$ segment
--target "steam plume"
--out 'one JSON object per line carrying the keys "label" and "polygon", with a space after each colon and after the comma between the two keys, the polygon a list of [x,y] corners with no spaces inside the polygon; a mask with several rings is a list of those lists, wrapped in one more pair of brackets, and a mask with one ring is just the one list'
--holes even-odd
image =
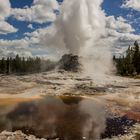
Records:
{"label": "steam plume", "polygon": [[106,39],[104,39],[105,33],[105,28],[106,24],[105,19],[105,13],[102,11],[101,6],[103,0],[64,0],[60,10],[60,14],[55,22],[53,26],[53,33],[49,34],[46,34],[45,41],[45,45],[46,43],[49,47],[51,46],[57,48],[61,53],[67,52],[75,54],[80,56],[81,58],[81,63],[83,64],[84,74],[92,76],[93,78],[97,80],[97,81],[102,79],[105,78],[106,74],[111,72],[110,71],[112,66],[110,48],[105,44],[108,44]]}

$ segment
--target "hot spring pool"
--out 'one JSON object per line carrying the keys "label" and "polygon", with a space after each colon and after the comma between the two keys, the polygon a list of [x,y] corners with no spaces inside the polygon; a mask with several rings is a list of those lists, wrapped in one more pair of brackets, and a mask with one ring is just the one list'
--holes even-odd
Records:
{"label": "hot spring pool", "polygon": [[[7,104],[0,105],[0,131],[6,130],[9,131],[22,130],[26,134],[32,134],[40,138],[49,138],[47,139],[59,138],[63,140],[80,140],[84,139],[89,140],[96,140],[101,138],[110,137],[114,135],[117,135],[125,133],[123,126],[125,124],[129,121],[124,117],[120,118],[107,118],[104,106],[99,102],[95,100],[80,97],[64,96],[47,96],[37,100],[29,101],[19,102],[15,104],[14,102]],[[133,124],[133,122],[129,122],[129,126]]]}

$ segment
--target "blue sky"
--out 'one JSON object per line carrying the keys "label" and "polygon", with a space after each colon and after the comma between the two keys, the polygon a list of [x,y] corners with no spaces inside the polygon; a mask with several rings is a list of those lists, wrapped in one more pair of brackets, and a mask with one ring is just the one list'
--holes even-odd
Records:
{"label": "blue sky", "polygon": [[[1,7],[3,11],[2,19],[0,19],[2,23],[2,27],[6,27],[7,25],[7,29],[0,29],[0,45],[2,46],[0,51],[2,52],[6,51],[11,54],[14,49],[14,44],[16,44],[15,50],[15,54],[16,52],[17,45],[21,43],[15,41],[20,40],[26,40],[22,42],[25,46],[27,40],[26,38],[30,36],[31,36],[31,34],[37,31],[38,33],[41,29],[45,29],[53,24],[54,20],[56,17],[56,12],[54,12],[54,11],[58,11],[57,6],[55,2],[50,4],[53,7],[47,9],[46,13],[49,12],[48,16],[45,14],[41,15],[42,13],[36,17],[29,17],[29,16],[25,14],[25,9],[32,10],[33,4],[34,0],[5,0],[10,2],[11,6],[9,8],[8,6],[3,8]],[[112,17],[108,19],[111,21],[108,21],[110,25],[113,23],[113,27],[108,27],[110,31],[113,31],[113,33],[115,29],[117,34],[119,31],[119,36],[117,41],[120,40],[120,36],[125,38],[126,39],[123,44],[121,40],[121,42],[117,42],[117,51],[121,51],[126,50],[121,48],[121,45],[126,47],[130,42],[131,44],[136,39],[140,40],[139,38],[140,30],[140,23],[139,25],[140,19],[140,8],[136,6],[139,4],[140,4],[140,0],[104,0],[103,4],[102,5],[102,9],[106,15],[107,19],[108,17]],[[46,54],[47,50],[39,47],[38,43],[37,42],[34,49],[30,43],[28,47],[28,49],[22,48],[23,50],[27,51],[31,50],[31,54],[35,55]],[[11,8],[13,12],[12,14],[6,15],[4,12],[8,12],[3,10],[4,8],[8,8],[7,9]],[[130,5],[130,2],[131,1],[131,3],[134,1],[138,1],[138,4],[134,3],[133,5]],[[13,47],[12,45],[7,45],[9,41],[13,41]],[[59,4],[60,3],[64,0],[58,0]],[[120,32],[121,29],[126,31]],[[128,35],[126,37],[124,33],[124,32]],[[36,5],[39,3],[35,3],[34,5]],[[0,53],[1,56],[4,53]],[[52,15],[51,11],[53,11]],[[117,18],[120,17],[122,18]]]}
{"label": "blue sky", "polygon": [[[131,8],[125,9],[127,8],[123,8],[121,7],[122,5],[125,1],[126,0],[104,0],[102,7],[105,11],[105,12],[108,16],[112,15],[116,17],[121,16],[128,20],[128,24],[129,22],[136,30],[135,34],[136,32],[136,34],[140,34],[140,23],[139,25],[140,19],[139,20],[140,14],[140,12],[135,10]],[[130,14],[134,16],[131,18],[128,17],[129,13]],[[134,21],[137,20],[137,22]]]}
{"label": "blue sky", "polygon": [[[131,23],[132,20],[135,20],[139,18],[140,16],[140,12],[138,12],[132,9],[127,9],[121,8],[122,3],[123,5],[124,0],[104,0],[102,7],[105,12],[108,16],[112,16],[112,15],[116,17],[121,16],[128,20],[132,26],[136,29],[136,34],[140,34],[140,25],[139,23],[140,19],[136,22]],[[39,28],[48,26],[49,24],[50,26],[50,22],[48,23],[40,24],[36,23],[32,23],[34,29],[30,29],[27,27],[30,23],[31,22],[24,21],[20,21],[16,20],[11,17],[10,17],[6,20],[15,27],[19,29],[19,31],[15,33],[13,33],[6,35],[0,35],[0,38],[7,39],[19,39],[23,37],[25,32],[31,32]],[[33,2],[33,0],[10,0],[12,9],[13,8],[24,8],[26,6],[31,6]],[[133,18],[128,18],[127,15],[131,13],[133,16]],[[58,2],[62,2],[64,0],[58,0]]]}
{"label": "blue sky", "polygon": [[[14,26],[15,28],[19,29],[18,32],[7,34],[9,35],[0,35],[0,38],[5,39],[11,40],[16,39],[20,39],[24,37],[24,33],[27,32],[31,32],[39,28],[45,27],[51,24],[49,23],[51,22],[40,24],[36,23],[32,23],[32,24],[34,28],[34,29],[27,28],[29,27],[27,26],[31,23],[27,21],[21,21],[11,18],[13,17],[8,17],[7,22]],[[20,0],[20,3],[19,0],[10,0],[11,6],[13,8],[25,8],[23,7],[28,6],[30,7],[32,5],[33,1],[34,0]]]}

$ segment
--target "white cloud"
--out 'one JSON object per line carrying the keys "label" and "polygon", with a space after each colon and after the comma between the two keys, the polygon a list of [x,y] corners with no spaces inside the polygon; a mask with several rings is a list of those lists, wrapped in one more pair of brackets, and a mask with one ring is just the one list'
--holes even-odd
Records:
{"label": "white cloud", "polygon": [[31,24],[30,23],[27,27],[30,29],[34,29],[33,25]]}
{"label": "white cloud", "polygon": [[11,7],[9,0],[0,0],[0,20],[3,20],[10,15]]}
{"label": "white cloud", "polygon": [[26,21],[39,23],[43,23],[51,21],[54,21],[56,18],[56,13],[55,15],[54,10],[58,10],[59,8],[58,2],[55,0],[34,0],[33,4],[30,8],[26,7],[23,9],[18,8],[12,9],[12,11],[11,15],[16,19],[22,21]]}
{"label": "white cloud", "polygon": [[0,34],[6,34],[16,32],[19,30],[17,29],[11,25],[6,21],[5,20],[9,15],[10,17],[11,6],[9,0],[3,0],[5,1],[1,0],[0,1]]}
{"label": "white cloud", "polygon": [[29,42],[28,39],[24,38],[26,39],[16,40],[6,40],[0,39],[0,47],[1,45],[0,50],[0,58],[5,57],[15,57],[18,53],[21,57],[25,56],[24,57],[32,56],[31,50],[30,50],[28,46],[29,46]]}
{"label": "white cloud", "polygon": [[19,30],[17,29],[11,25],[9,23],[4,21],[0,21],[0,34],[6,34],[16,32]]}
{"label": "white cloud", "polygon": [[127,13],[127,18],[129,19],[133,19],[134,17],[133,13],[129,13],[128,15]]}
{"label": "white cloud", "polygon": [[140,11],[140,0],[127,0],[122,4],[122,8],[131,8],[137,11]]}
{"label": "white cloud", "polygon": [[116,20],[114,16],[109,16],[108,18],[107,16],[107,21],[106,22],[107,28],[114,30],[117,32],[122,33],[127,33],[134,32],[135,31],[130,24],[126,22],[126,20],[122,17],[118,17]]}
{"label": "white cloud", "polygon": [[41,47],[42,46],[40,42],[42,41],[40,40],[42,36],[43,36],[47,33],[49,33],[48,30],[48,28],[40,28],[34,31],[29,33],[29,32],[24,33],[24,34],[28,39],[29,37],[30,44],[32,44],[37,45]]}
{"label": "white cloud", "polygon": [[108,16],[110,17],[106,17],[106,34],[105,38],[108,38],[108,40],[111,40],[113,44],[113,53],[115,54],[119,54],[120,56],[121,52],[123,54],[127,49],[129,45],[133,45],[134,41],[140,41],[140,35],[137,35],[134,33],[135,29],[122,17],[115,18],[114,16]]}
{"label": "white cloud", "polygon": [[18,40],[8,40],[0,39],[0,46],[2,47],[4,47],[11,48],[9,47],[14,48],[12,47],[17,48],[27,48],[29,44],[29,40],[26,38]]}
{"label": "white cloud", "polygon": [[133,46],[134,42],[137,40],[139,43],[140,41],[140,35],[137,35],[129,33],[127,34],[121,34],[117,37],[116,38],[114,42],[114,44],[113,53],[117,55],[117,54],[122,55],[124,54],[129,46]]}
{"label": "white cloud", "polygon": [[5,57],[5,58],[10,57],[15,58],[17,54],[18,55],[21,57],[32,57],[32,56],[31,52],[24,50],[13,50],[1,49],[0,47],[0,58]]}

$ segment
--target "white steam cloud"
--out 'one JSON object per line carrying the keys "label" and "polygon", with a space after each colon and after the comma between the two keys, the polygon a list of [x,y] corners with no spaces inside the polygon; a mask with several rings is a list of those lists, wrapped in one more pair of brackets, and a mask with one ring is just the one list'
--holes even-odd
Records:
{"label": "white steam cloud", "polygon": [[106,45],[107,44],[107,39],[105,39],[106,27],[106,22],[105,13],[102,11],[101,6],[103,0],[65,0],[61,6],[60,14],[52,27],[54,31],[49,36],[48,32],[45,37],[44,36],[42,42],[45,42],[45,46],[46,45],[50,47],[51,45],[51,49],[57,48],[61,53],[67,52],[74,54],[79,55],[81,59],[81,63],[83,64],[83,70],[84,74],[92,76],[96,81],[100,81],[106,77],[106,74],[110,74],[110,73],[112,66],[112,61],[110,47]]}
{"label": "white steam cloud", "polygon": [[89,115],[89,119],[88,120],[87,119],[83,128],[83,139],[84,137],[88,140],[100,140],[101,136],[101,134],[105,131],[106,125],[106,117],[105,108],[100,104],[95,101],[89,100],[82,100],[80,103],[79,108],[81,112],[85,112],[84,113]]}

